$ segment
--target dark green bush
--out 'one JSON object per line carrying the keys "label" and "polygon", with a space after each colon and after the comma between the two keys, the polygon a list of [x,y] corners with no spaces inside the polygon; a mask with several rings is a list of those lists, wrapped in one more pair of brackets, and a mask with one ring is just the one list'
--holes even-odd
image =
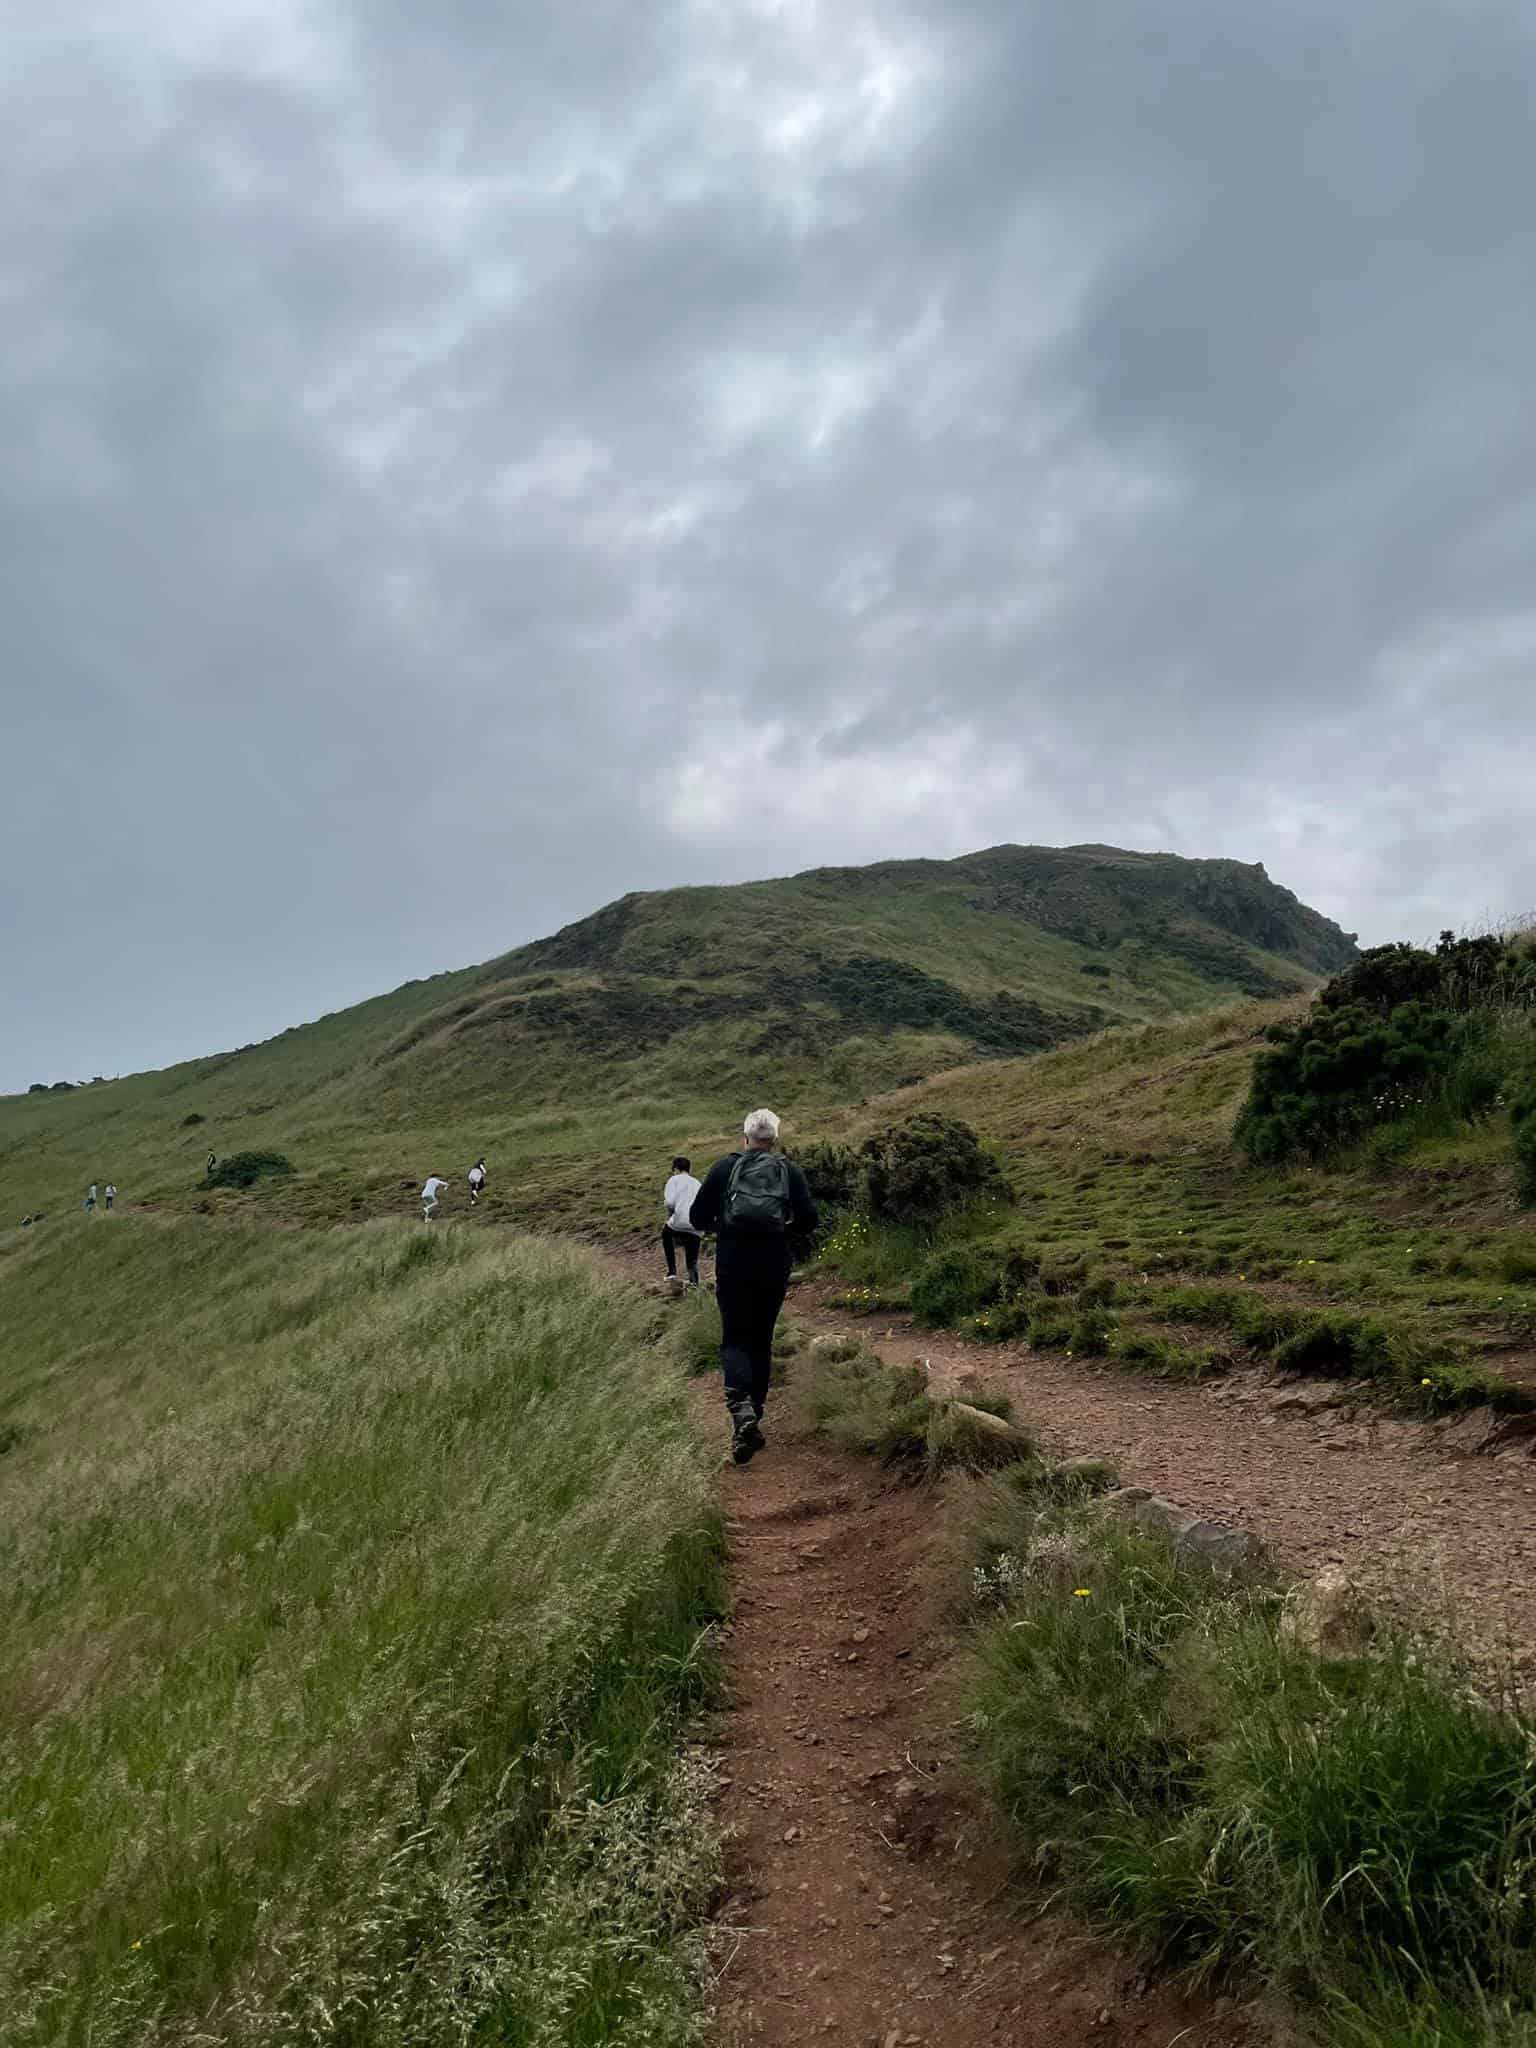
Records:
{"label": "dark green bush", "polygon": [[200,1125],[205,1122],[205,1117],[200,1113],[193,1111],[182,1119],[182,1129]]}
{"label": "dark green bush", "polygon": [[1006,1200],[1007,1188],[996,1160],[982,1148],[975,1130],[962,1120],[924,1112],[867,1140],[861,1149],[865,1178],[865,1204],[873,1221],[929,1227],[986,1196]]}
{"label": "dark green bush", "polygon": [[1390,1122],[1445,1091],[1460,1062],[1481,1038],[1474,1025],[1450,1012],[1409,1001],[1384,1016],[1365,1004],[1317,1008],[1296,1027],[1277,1027],[1269,1033],[1274,1049],[1256,1056],[1250,1093],[1235,1127],[1236,1142],[1257,1164],[1275,1164],[1298,1157],[1317,1158],[1359,1139],[1374,1126]]}
{"label": "dark green bush", "polygon": [[858,1153],[850,1146],[827,1141],[814,1141],[803,1146],[792,1155],[804,1173],[812,1195],[820,1210],[845,1213],[862,1207],[864,1192],[864,1171]]}
{"label": "dark green bush", "polygon": [[293,1173],[292,1163],[281,1153],[252,1151],[233,1154],[218,1161],[212,1171],[205,1176],[203,1185],[209,1187],[247,1188],[264,1178],[284,1177]]}
{"label": "dark green bush", "polygon": [[1110,1312],[1101,1307],[1089,1307],[1082,1310],[1073,1320],[1069,1333],[1067,1348],[1077,1355],[1101,1357],[1107,1355],[1111,1349],[1117,1322]]}
{"label": "dark green bush", "polygon": [[1453,1121],[1480,1121],[1496,1108],[1508,1079],[1494,1029],[1497,1013],[1536,1008],[1536,953],[1526,941],[1489,936],[1459,939],[1446,931],[1434,952],[1401,943],[1372,949],[1323,988],[1310,1015],[1297,1025],[1273,1027],[1266,1035],[1274,1049],[1257,1055],[1249,1097],[1235,1127],[1236,1142],[1259,1165],[1323,1156],[1380,1131],[1372,1141],[1368,1163],[1385,1169],[1425,1131],[1422,1112]]}
{"label": "dark green bush", "polygon": [[932,1254],[918,1269],[911,1287],[911,1305],[916,1321],[930,1327],[948,1326],[1002,1299],[1005,1281],[1005,1263],[997,1253],[960,1246]]}
{"label": "dark green bush", "polygon": [[1518,1196],[1522,1204],[1529,1207],[1536,1207],[1536,1084],[1531,1084],[1516,1098],[1511,1110]]}

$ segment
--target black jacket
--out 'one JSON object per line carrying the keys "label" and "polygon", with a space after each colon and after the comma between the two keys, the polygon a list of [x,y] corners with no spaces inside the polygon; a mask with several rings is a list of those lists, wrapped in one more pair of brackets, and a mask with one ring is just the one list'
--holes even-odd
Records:
{"label": "black jacket", "polygon": [[[720,1159],[710,1168],[691,1207],[692,1222],[697,1231],[719,1233],[722,1247],[738,1239],[772,1243],[780,1241],[768,1233],[734,1233],[722,1226],[722,1213],[731,1170],[743,1153],[735,1152]],[[807,1236],[816,1229],[818,1213],[802,1171],[793,1161],[787,1161],[792,1216],[787,1237]]]}

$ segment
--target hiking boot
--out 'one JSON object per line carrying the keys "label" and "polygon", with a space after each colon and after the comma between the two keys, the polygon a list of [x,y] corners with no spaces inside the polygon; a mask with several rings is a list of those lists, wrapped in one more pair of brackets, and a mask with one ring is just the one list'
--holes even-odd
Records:
{"label": "hiking boot", "polygon": [[740,1465],[748,1463],[757,1452],[765,1447],[766,1441],[759,1426],[759,1419],[750,1402],[743,1402],[733,1405],[730,1411],[733,1425],[731,1453],[734,1462]]}

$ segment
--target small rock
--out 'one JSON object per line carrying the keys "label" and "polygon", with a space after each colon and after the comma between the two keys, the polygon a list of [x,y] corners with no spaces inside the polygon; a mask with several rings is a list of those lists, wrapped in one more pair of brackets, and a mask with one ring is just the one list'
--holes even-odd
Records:
{"label": "small rock", "polygon": [[1341,1406],[1344,1398],[1337,1388],[1326,1385],[1303,1385],[1287,1388],[1272,1397],[1268,1405],[1271,1413],[1282,1414],[1318,1415]]}
{"label": "small rock", "polygon": [[1283,1638],[1315,1655],[1327,1657],[1358,1657],[1366,1652],[1376,1633],[1375,1619],[1359,1587],[1341,1568],[1329,1568],[1308,1583],[1294,1588],[1287,1599],[1280,1626]]}
{"label": "small rock", "polygon": [[1119,1475],[1113,1464],[1106,1460],[1089,1456],[1068,1459],[1055,1468],[1055,1476],[1075,1486],[1081,1490],[1100,1494],[1112,1492],[1118,1488]]}
{"label": "small rock", "polygon": [[860,1627],[853,1630],[852,1641],[856,1644],[863,1644],[868,1642],[870,1635],[870,1630],[866,1627]]}
{"label": "small rock", "polygon": [[837,1363],[849,1361],[858,1355],[860,1348],[859,1339],[839,1334],[828,1334],[814,1339],[810,1347],[810,1355],[813,1360],[824,1363]]}
{"label": "small rock", "polygon": [[1220,1569],[1236,1569],[1256,1563],[1262,1555],[1262,1546],[1254,1536],[1211,1520],[1198,1520],[1188,1523],[1177,1532],[1175,1549],[1182,1556],[1193,1556]]}

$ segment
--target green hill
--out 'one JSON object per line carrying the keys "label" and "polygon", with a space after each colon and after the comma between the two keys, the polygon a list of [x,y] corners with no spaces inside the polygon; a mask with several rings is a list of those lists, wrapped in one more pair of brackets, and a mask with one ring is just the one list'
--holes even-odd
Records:
{"label": "green hill", "polygon": [[796,1119],[968,1062],[1039,1052],[1116,1023],[1154,1021],[1234,999],[1297,993],[1354,958],[1353,940],[1254,866],[1088,846],[1058,849],[1005,846],[959,859],[815,870],[787,879],[628,896],[558,933],[486,964],[417,983],[258,1044],[151,1074],[0,1102],[0,1220],[76,1204],[88,1180],[114,1178],[127,1201],[190,1205],[207,1151],[272,1150],[292,1157],[296,1177],[240,1202],[278,1200],[297,1217],[351,1217],[399,1207],[427,1169],[460,1173],[480,1151],[494,1156],[492,1214],[535,1217],[553,1190],[571,1189],[595,1154],[622,1152],[640,1159],[724,1132],[743,1093],[788,1104]]}

